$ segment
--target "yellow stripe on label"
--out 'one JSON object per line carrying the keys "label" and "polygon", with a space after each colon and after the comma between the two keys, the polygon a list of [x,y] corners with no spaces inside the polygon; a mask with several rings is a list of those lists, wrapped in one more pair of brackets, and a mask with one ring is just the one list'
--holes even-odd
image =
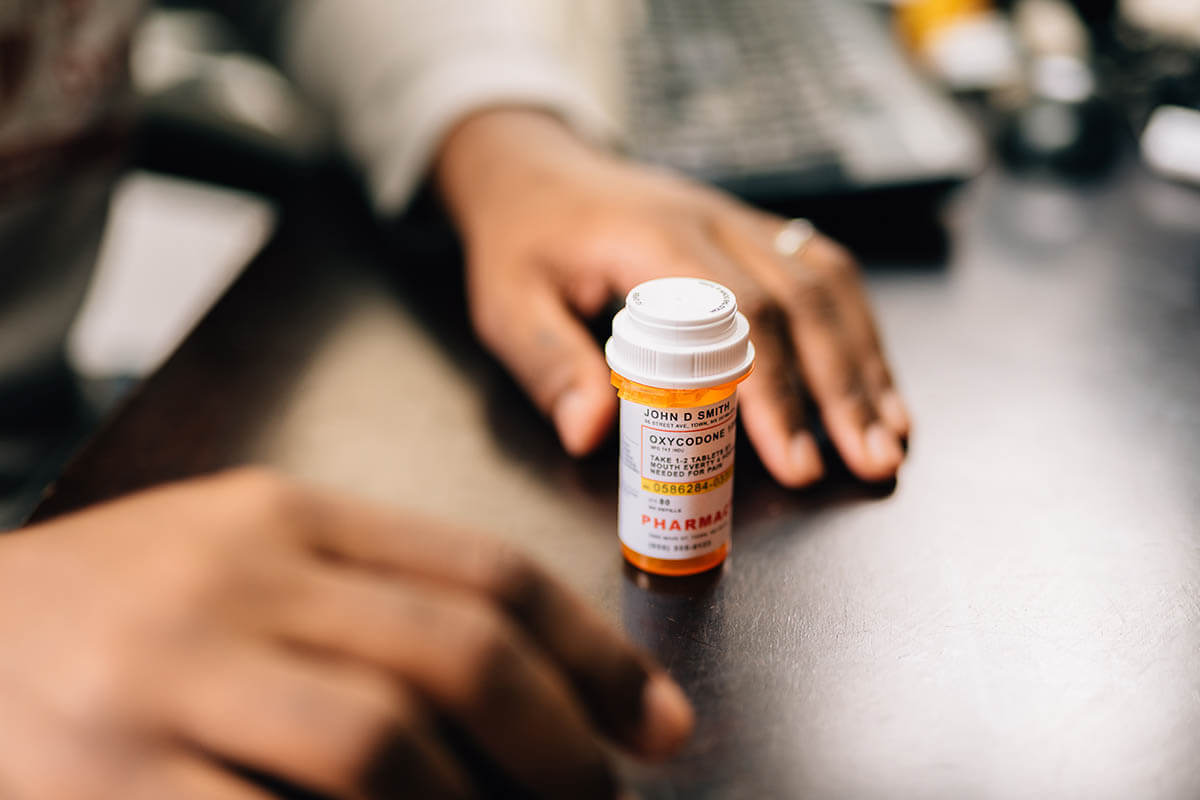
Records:
{"label": "yellow stripe on label", "polygon": [[731,480],[733,475],[733,467],[731,466],[724,471],[716,475],[697,481],[676,483],[660,481],[644,477],[641,480],[641,490],[661,495],[678,496],[695,495],[714,490]]}

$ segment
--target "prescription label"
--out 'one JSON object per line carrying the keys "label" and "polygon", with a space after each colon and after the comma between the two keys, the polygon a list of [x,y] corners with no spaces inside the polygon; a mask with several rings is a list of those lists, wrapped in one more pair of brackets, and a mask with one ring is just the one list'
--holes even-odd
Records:
{"label": "prescription label", "polygon": [[688,559],[708,554],[729,541],[731,518],[737,392],[712,405],[687,408],[657,408],[622,399],[620,406],[620,454],[619,535],[622,542],[637,553],[659,559]]}

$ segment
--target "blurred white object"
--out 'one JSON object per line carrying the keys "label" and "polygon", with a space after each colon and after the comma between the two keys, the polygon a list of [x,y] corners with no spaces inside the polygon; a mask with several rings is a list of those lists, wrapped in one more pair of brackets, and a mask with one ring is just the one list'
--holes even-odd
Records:
{"label": "blurred white object", "polygon": [[1152,114],[1140,140],[1141,152],[1146,163],[1156,171],[1169,177],[1200,184],[1200,111],[1177,106],[1160,106]]}
{"label": "blurred white object", "polygon": [[1095,79],[1087,64],[1075,57],[1064,55],[1050,55],[1036,58],[1032,64],[1030,83],[1036,96],[1059,103],[1066,104],[1082,103],[1095,93]]}
{"label": "blurred white object", "polygon": [[1133,25],[1171,40],[1200,45],[1200,0],[1120,0],[1119,11],[1124,20]]}
{"label": "blurred white object", "polygon": [[123,178],[116,189],[95,275],[83,307],[70,333],[67,350],[74,368],[89,377],[142,376],[154,370],[167,358],[267,240],[275,226],[276,212],[266,200],[252,194],[145,172],[135,172]]}
{"label": "blurred white object", "polygon": [[1033,57],[1067,56],[1086,61],[1090,51],[1089,37],[1085,26],[1072,6],[1063,0],[1020,0],[1013,10],[1012,16],[1018,39],[1026,51]]}
{"label": "blurred white object", "polygon": [[989,11],[970,15],[931,33],[921,55],[930,70],[953,91],[986,91],[1015,85],[1021,79],[1021,64],[1013,30],[1007,19],[998,13]]}

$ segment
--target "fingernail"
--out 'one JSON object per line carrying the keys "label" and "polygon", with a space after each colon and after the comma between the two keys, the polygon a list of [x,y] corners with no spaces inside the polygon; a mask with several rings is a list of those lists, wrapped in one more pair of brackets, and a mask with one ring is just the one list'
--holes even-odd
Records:
{"label": "fingernail", "polygon": [[899,435],[907,435],[911,425],[911,420],[905,405],[897,392],[889,389],[882,394],[879,400],[878,406],[880,413],[894,431]]}
{"label": "fingernail", "polygon": [[895,434],[879,423],[873,423],[867,430],[865,438],[868,452],[876,465],[882,468],[896,469],[904,457]]}
{"label": "fingernail", "polygon": [[814,438],[811,434],[806,431],[794,436],[790,446],[790,457],[796,486],[803,486],[819,480],[824,475],[824,470],[818,447]]}
{"label": "fingernail", "polygon": [[552,415],[558,434],[565,448],[573,455],[581,455],[583,448],[582,438],[586,432],[589,413],[587,399],[583,392],[574,387],[563,392],[554,404]]}
{"label": "fingernail", "polygon": [[677,752],[690,735],[694,724],[694,714],[690,703],[680,687],[664,673],[656,673],[648,679],[643,690],[642,705],[642,723],[634,744],[642,754],[654,758],[667,757]]}

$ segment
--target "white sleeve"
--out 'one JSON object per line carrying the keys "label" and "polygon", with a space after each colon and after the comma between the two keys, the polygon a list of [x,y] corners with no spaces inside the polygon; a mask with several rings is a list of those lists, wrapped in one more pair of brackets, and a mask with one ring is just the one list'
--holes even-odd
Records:
{"label": "white sleeve", "polygon": [[556,113],[584,137],[603,142],[615,138],[615,126],[597,98],[571,70],[548,30],[531,7],[520,0],[296,0],[283,24],[282,60],[301,86],[330,112],[346,149],[364,171],[376,208],[385,214],[401,211],[422,180],[443,136],[457,121],[474,110],[503,103],[536,106]]}

